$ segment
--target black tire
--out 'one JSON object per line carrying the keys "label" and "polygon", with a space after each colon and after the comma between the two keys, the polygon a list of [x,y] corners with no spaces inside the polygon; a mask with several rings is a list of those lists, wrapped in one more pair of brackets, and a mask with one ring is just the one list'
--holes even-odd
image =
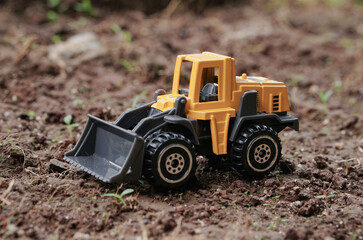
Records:
{"label": "black tire", "polygon": [[281,156],[281,142],[276,132],[270,127],[263,125],[252,125],[241,131],[238,137],[232,144],[230,154],[230,158],[232,167],[241,172],[250,176],[260,177],[267,174],[273,170],[278,163]]}
{"label": "black tire", "polygon": [[183,135],[170,132],[158,132],[153,134],[146,140],[145,153],[143,172],[146,179],[153,185],[166,188],[176,188],[186,184],[195,175],[196,165],[196,157],[194,147],[190,140],[185,138]]}

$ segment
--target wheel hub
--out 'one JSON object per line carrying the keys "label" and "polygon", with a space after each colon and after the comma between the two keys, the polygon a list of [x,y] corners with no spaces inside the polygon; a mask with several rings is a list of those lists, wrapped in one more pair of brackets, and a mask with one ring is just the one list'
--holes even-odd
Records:
{"label": "wheel hub", "polygon": [[185,162],[184,158],[181,154],[177,153],[173,153],[169,155],[166,160],[166,170],[171,174],[177,174],[181,172],[185,164]]}
{"label": "wheel hub", "polygon": [[260,144],[260,145],[256,147],[254,153],[255,159],[258,163],[262,164],[266,162],[267,162],[271,155],[271,151],[270,147],[266,144]]}

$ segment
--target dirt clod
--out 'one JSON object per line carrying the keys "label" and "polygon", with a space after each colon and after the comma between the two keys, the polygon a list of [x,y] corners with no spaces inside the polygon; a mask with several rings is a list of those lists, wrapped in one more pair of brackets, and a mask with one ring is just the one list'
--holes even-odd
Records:
{"label": "dirt clod", "polygon": [[326,157],[324,157],[320,155],[318,156],[317,156],[314,158],[316,165],[318,169],[323,169],[327,167],[328,165],[327,160],[328,162],[328,158]]}
{"label": "dirt clod", "polygon": [[306,240],[311,239],[311,238],[314,234],[313,230],[309,229],[295,230],[297,229],[291,229],[287,231],[285,238],[285,240]]}
{"label": "dirt clod", "polygon": [[290,161],[284,160],[285,161],[280,161],[280,169],[281,169],[283,173],[288,174],[290,174],[296,170],[296,168],[294,164]]}
{"label": "dirt clod", "polygon": [[338,175],[334,175],[333,180],[332,178],[332,182],[335,188],[336,187],[338,189],[343,189],[345,188],[347,184],[347,180],[344,178]]}
{"label": "dirt clod", "polygon": [[331,181],[333,177],[333,173],[329,170],[318,170],[320,171],[315,171],[314,174],[315,177],[320,179],[324,181],[331,182]]}
{"label": "dirt clod", "polygon": [[299,208],[298,213],[300,215],[306,217],[308,217],[316,214],[319,213],[321,205],[321,203],[316,199],[311,199],[307,201],[303,204],[303,206]]}
{"label": "dirt clod", "polygon": [[271,178],[269,179],[267,179],[264,184],[265,187],[277,187],[281,184],[280,183],[277,179]]}
{"label": "dirt clod", "polygon": [[348,129],[353,128],[358,122],[359,118],[356,116],[354,116],[350,118],[344,122],[342,126],[341,126],[339,130]]}

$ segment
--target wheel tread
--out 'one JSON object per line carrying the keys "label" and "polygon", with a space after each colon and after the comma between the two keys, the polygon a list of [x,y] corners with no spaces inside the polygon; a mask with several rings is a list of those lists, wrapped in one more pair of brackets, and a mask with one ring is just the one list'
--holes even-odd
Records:
{"label": "wheel tread", "polygon": [[[232,167],[238,171],[243,172],[245,170],[242,163],[243,159],[243,153],[245,145],[248,141],[249,138],[256,133],[261,131],[265,131],[269,132],[276,137],[276,138],[278,142],[279,146],[281,146],[280,142],[281,142],[280,138],[278,136],[277,132],[272,129],[271,127],[265,125],[261,125],[255,124],[250,126],[243,130],[242,131],[237,138],[232,144],[231,147],[231,151],[229,155]],[[248,174],[258,174],[256,173],[251,173],[251,172]],[[281,149],[277,150],[281,152]]]}
{"label": "wheel tread", "polygon": [[170,140],[180,140],[185,142],[190,146],[192,147],[194,153],[195,151],[195,147],[190,140],[183,136],[183,135],[171,132],[167,132],[159,131],[161,132],[156,132],[150,135],[146,140],[144,161],[143,174],[147,181],[151,183],[151,184],[155,184],[157,181],[153,173],[153,167],[152,169],[153,161],[153,157],[156,153],[161,145]]}

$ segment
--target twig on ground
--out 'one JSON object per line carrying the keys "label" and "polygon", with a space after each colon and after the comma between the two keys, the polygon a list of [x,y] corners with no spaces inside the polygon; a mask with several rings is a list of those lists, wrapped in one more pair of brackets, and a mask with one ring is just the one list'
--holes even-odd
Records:
{"label": "twig on ground", "polygon": [[64,184],[59,186],[53,191],[53,192],[50,198],[53,198],[58,191],[60,189],[64,187],[68,187],[71,185],[69,184]]}
{"label": "twig on ground", "polygon": [[360,166],[361,166],[362,159],[355,159],[357,160],[357,164],[352,167],[352,168],[356,168]]}
{"label": "twig on ground", "polygon": [[23,156],[23,163],[22,165],[24,172],[25,170],[26,156],[23,148],[20,148],[21,152],[22,150]]}
{"label": "twig on ground", "polygon": [[173,15],[177,8],[180,4],[183,1],[179,0],[171,0],[168,5],[163,11],[162,16],[166,18],[170,18]]}
{"label": "twig on ground", "polygon": [[24,47],[23,48],[17,56],[15,57],[14,61],[14,65],[16,65],[30,53],[31,47],[33,43],[37,38],[37,36],[33,35],[31,35],[27,40]]}
{"label": "twig on ground", "polygon": [[26,169],[23,170],[27,173],[30,173],[39,177],[40,175],[36,173],[31,170],[26,168]]}
{"label": "twig on ground", "polygon": [[9,205],[12,203],[8,200],[7,201],[7,197],[11,191],[15,182],[14,178],[13,180],[12,178],[11,182],[10,182],[8,187],[2,195],[1,194],[0,200],[6,204]]}
{"label": "twig on ground", "polygon": [[175,229],[174,229],[172,234],[170,235],[173,236],[177,236],[181,231],[183,217],[179,217],[181,218],[178,218],[177,223],[177,225]]}

